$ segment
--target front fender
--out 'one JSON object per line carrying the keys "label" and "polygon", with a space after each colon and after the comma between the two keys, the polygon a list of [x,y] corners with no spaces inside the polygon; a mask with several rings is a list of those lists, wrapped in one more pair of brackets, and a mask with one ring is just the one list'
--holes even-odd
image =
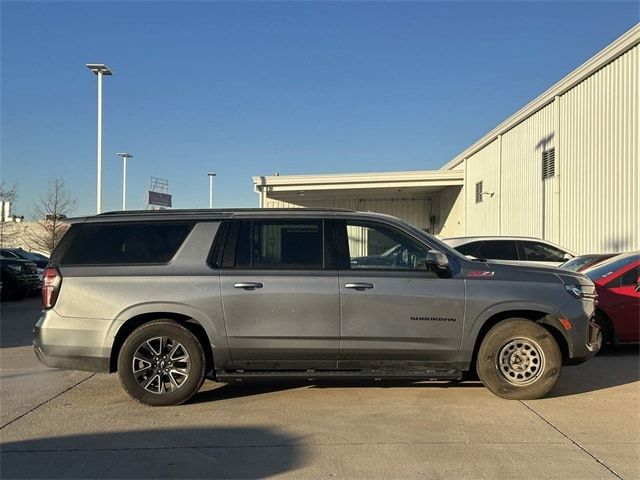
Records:
{"label": "front fender", "polygon": [[505,301],[483,306],[476,314],[473,307],[468,308],[465,324],[465,331],[462,344],[461,353],[461,362],[470,362],[478,337],[483,326],[491,319],[497,315],[503,316],[511,314],[514,317],[531,316],[531,314],[539,315],[540,317],[551,318],[557,317],[557,308],[546,302],[534,301]]}

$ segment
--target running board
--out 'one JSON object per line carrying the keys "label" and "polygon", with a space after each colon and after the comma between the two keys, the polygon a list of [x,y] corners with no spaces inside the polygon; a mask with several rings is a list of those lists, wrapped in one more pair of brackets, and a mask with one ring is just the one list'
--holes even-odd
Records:
{"label": "running board", "polygon": [[459,380],[463,377],[460,369],[440,370],[428,369],[430,370],[408,370],[404,371],[400,370],[385,371],[381,370],[350,370],[328,371],[316,370],[294,371],[251,371],[239,370],[229,371],[219,370],[214,373],[217,380],[226,382],[233,381],[240,381],[254,379],[293,379],[313,381],[317,380],[346,379],[362,379],[379,380],[386,379],[419,380]]}

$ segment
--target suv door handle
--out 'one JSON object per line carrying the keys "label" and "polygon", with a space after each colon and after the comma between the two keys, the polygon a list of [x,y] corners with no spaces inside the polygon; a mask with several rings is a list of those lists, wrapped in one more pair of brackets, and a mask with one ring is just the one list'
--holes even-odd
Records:
{"label": "suv door handle", "polygon": [[370,283],[346,283],[344,288],[347,288],[359,290],[370,289],[374,288],[374,284]]}
{"label": "suv door handle", "polygon": [[241,288],[247,290],[253,290],[257,288],[263,288],[263,284],[258,282],[242,282],[240,283],[236,283],[234,284],[234,288]]}

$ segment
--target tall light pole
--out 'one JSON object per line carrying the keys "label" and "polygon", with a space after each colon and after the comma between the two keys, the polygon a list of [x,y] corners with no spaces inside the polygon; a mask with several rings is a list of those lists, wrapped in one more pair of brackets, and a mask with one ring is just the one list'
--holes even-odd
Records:
{"label": "tall light pole", "polygon": [[126,153],[116,153],[116,155],[122,158],[123,162],[123,177],[122,200],[122,211],[126,210],[126,185],[127,163],[127,159],[133,158],[133,155]]}
{"label": "tall light pole", "polygon": [[208,172],[207,174],[209,178],[209,208],[213,208],[213,178],[217,175],[213,172]]}
{"label": "tall light pole", "polygon": [[105,75],[112,75],[111,71],[105,64],[85,64],[93,73],[97,75],[98,80],[97,123],[97,175],[96,210],[98,214],[101,213],[102,195],[102,77]]}

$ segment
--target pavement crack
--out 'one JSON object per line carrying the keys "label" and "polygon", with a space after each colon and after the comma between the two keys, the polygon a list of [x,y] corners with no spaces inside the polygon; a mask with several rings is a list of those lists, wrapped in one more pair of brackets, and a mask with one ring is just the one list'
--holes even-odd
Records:
{"label": "pavement crack", "polygon": [[519,402],[535,415],[539,418],[545,423],[555,430],[568,440],[574,445],[594,460],[601,465],[613,475],[620,480],[624,480],[624,478],[603,461],[596,456],[564,432],[550,421],[548,420],[533,408],[523,401],[521,399]]}
{"label": "pavement crack", "polygon": [[96,374],[94,373],[81,380],[67,388],[61,392],[46,400],[38,404],[24,413],[13,419],[1,426],[0,425],[0,430],[2,430],[6,427],[14,423],[29,414],[59,397],[73,389],[91,378]]}

